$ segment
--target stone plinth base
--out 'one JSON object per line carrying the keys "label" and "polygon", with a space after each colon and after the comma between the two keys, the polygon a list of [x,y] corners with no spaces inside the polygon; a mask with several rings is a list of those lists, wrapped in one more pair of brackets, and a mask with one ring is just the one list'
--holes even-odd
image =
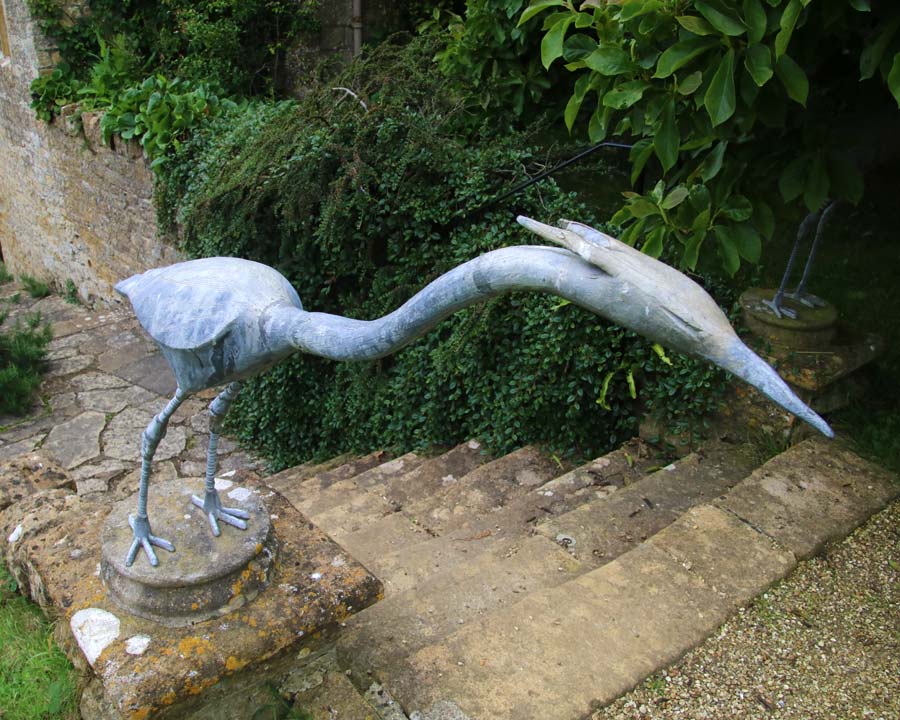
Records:
{"label": "stone plinth base", "polygon": [[176,549],[174,553],[158,550],[158,566],[152,566],[144,552],[140,551],[132,566],[126,566],[125,558],[134,538],[127,518],[137,509],[137,494],[116,504],[107,519],[102,535],[101,577],[111,599],[128,612],[171,626],[189,625],[237,610],[255,598],[266,584],[275,552],[276,542],[272,534],[269,514],[259,490],[242,487],[220,493],[223,504],[246,511],[250,516],[247,529],[241,530],[220,522],[221,536],[214,537],[204,511],[191,503],[191,494],[203,497],[203,482],[170,481],[150,487],[148,506],[154,533],[172,542]]}
{"label": "stone plinth base", "polygon": [[[61,617],[57,627],[58,639],[78,668],[90,668],[92,676],[82,700],[82,714],[95,720],[204,717],[226,720],[249,717],[272,698],[267,687],[303,659],[316,651],[345,618],[375,602],[382,592],[379,581],[289,504],[281,495],[258,483],[238,481],[234,487],[248,487],[258,492],[267,507],[277,549],[267,585],[256,598],[234,612],[185,627],[169,627],[125,611],[111,599],[100,578],[101,551],[100,534],[110,510],[108,503],[90,501],[63,489],[46,490],[26,498],[0,512],[3,557],[24,588],[51,613]],[[162,536],[171,529],[160,524],[158,532]]]}

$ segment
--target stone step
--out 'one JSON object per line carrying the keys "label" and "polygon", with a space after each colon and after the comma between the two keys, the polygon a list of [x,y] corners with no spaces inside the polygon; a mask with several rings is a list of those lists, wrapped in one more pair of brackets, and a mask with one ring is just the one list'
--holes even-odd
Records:
{"label": "stone step", "polygon": [[470,440],[438,456],[427,460],[407,473],[393,479],[384,486],[384,494],[387,500],[396,507],[402,509],[407,505],[429,496],[466,475],[477,467],[493,459],[482,447],[478,440]]}
{"label": "stone step", "polygon": [[532,536],[513,544],[475,555],[467,565],[426,578],[414,588],[394,595],[348,620],[337,645],[338,663],[355,677],[366,678],[401,658],[437,641],[487,613],[515,602],[532,592],[569,581],[588,569],[553,542],[543,536]]}
{"label": "stone step", "polygon": [[632,441],[621,448],[552,480],[520,497],[498,511],[471,518],[462,526],[441,537],[412,536],[408,532],[389,551],[370,555],[370,563],[357,556],[384,583],[386,596],[411,589],[424,579],[435,574],[469,566],[474,557],[501,544],[501,554],[508,543],[517,541],[533,532],[533,522],[556,513],[563,513],[589,500],[615,492],[622,484],[635,482],[654,461],[649,451],[638,441]]}
{"label": "stone step", "polygon": [[540,486],[568,469],[558,461],[554,461],[535,446],[527,446],[500,458],[481,465],[455,481],[447,484],[430,495],[404,505],[404,511],[438,535],[465,524],[469,520],[499,509],[513,500]]}
{"label": "stone step", "polygon": [[283,494],[284,490],[289,489],[299,484],[318,472],[322,472],[333,469],[353,459],[353,453],[346,453],[330,459],[322,463],[305,463],[285,469],[266,478],[266,483],[274,489]]}
{"label": "stone step", "polygon": [[[374,521],[370,520],[359,529],[348,532],[333,528],[330,536],[352,556],[378,576],[382,574],[380,570],[382,557],[391,557],[401,549],[419,544],[433,536],[402,512],[396,512]],[[395,590],[385,582],[384,594],[389,594]]]}
{"label": "stone step", "polygon": [[673,661],[714,631],[735,609],[790,572],[800,556],[846,534],[899,493],[893,477],[832,443],[807,441],[761,467],[715,502],[697,505],[648,540],[613,561],[561,585],[531,593],[522,600],[470,622],[452,634],[374,672],[411,716],[426,720],[448,717],[484,720],[570,720],[587,717],[597,704],[606,704]]}
{"label": "stone step", "polygon": [[392,480],[419,466],[427,458],[413,453],[407,454],[382,463],[349,478],[335,482],[326,488],[310,493],[308,497],[300,500],[300,509],[309,516],[314,516],[341,505],[352,503],[354,499],[370,492],[383,498],[381,489]]}
{"label": "stone step", "polygon": [[391,456],[383,451],[377,451],[361,457],[355,457],[351,455],[342,455],[321,464],[315,465],[295,475],[282,475],[274,479],[273,487],[283,494],[293,505],[303,512],[306,505],[315,501],[323,490],[340,481],[348,479],[390,460]]}
{"label": "stone step", "polygon": [[543,521],[536,526],[536,531],[565,546],[581,561],[594,567],[599,567],[638,545],[676,520],[681,514],[694,505],[711,501],[741,481],[761,462],[752,446],[713,441],[702,449],[675,462],[606,497],[586,503],[566,513]]}

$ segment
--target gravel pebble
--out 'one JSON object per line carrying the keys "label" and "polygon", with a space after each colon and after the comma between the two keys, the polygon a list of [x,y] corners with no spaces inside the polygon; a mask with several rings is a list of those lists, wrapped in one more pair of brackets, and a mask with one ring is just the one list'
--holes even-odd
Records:
{"label": "gravel pebble", "polygon": [[801,564],[796,571],[727,621],[715,634],[668,669],[654,675],[630,693],[594,713],[591,720],[718,720],[722,718],[777,720],[900,720],[900,502],[896,502],[821,556]]}

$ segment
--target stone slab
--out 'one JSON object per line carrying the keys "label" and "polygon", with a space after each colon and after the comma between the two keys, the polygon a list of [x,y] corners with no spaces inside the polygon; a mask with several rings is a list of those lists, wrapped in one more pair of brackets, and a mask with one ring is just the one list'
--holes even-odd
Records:
{"label": "stone slab", "polygon": [[[63,490],[54,490],[32,497],[0,513],[0,531],[6,536],[17,534],[16,542],[2,542],[2,554],[13,572],[43,605],[60,617],[57,634],[68,654],[79,667],[91,666],[93,678],[86,694],[90,717],[100,720],[180,717],[207,703],[207,696],[226,696],[236,688],[265,683],[264,667],[282,657],[294,656],[323,633],[330,633],[350,615],[362,609],[380,597],[381,587],[377,580],[311,524],[280,495],[262,486],[280,548],[269,586],[251,603],[233,614],[184,628],[169,628],[124,612],[109,599],[99,578],[99,531],[110,509],[105,504],[94,503]],[[251,718],[244,707],[234,715],[227,704],[217,707],[211,718]],[[101,623],[86,623],[84,611],[105,621]],[[90,638],[91,627],[101,628]],[[98,650],[98,636],[105,644]]]}
{"label": "stone slab", "polygon": [[819,552],[827,543],[843,537],[900,494],[900,485],[892,474],[864,460],[838,443],[814,438],[798,444],[765,464],[715,504],[763,532],[790,551],[799,559],[805,559]]}
{"label": "stone slab", "polygon": [[72,469],[100,455],[100,435],[106,425],[106,416],[101,412],[87,411],[54,427],[49,433],[42,446],[42,452],[66,469]]}
{"label": "stone slab", "polygon": [[64,469],[41,454],[28,454],[0,464],[0,511],[28,497],[44,490],[63,488],[71,490],[74,486],[73,478]]}
{"label": "stone slab", "polygon": [[436,534],[443,534],[451,529],[465,524],[468,520],[496,510],[555,477],[564,473],[568,468],[556,463],[534,446],[527,446],[514,452],[473,469],[463,477],[449,480],[431,495],[409,503],[403,508],[406,513],[418,519]]}
{"label": "stone slab", "polygon": [[731,606],[668,555],[644,545],[613,562],[559,587],[530,595],[522,601],[469,626],[442,641],[416,653],[380,677],[407,712],[428,712],[436,703],[451,702],[469,717],[481,720],[521,720],[586,717],[595,704],[608,702],[632,687],[657,668],[671,662],[701,640],[725,618]]}
{"label": "stone slab", "polygon": [[[140,454],[142,433],[153,418],[154,412],[158,413],[162,408],[153,403],[152,408],[148,406],[137,408],[128,407],[109,421],[101,437],[105,455],[119,460],[137,462],[141,460]],[[159,444],[154,455],[155,462],[171,459],[181,454],[185,448],[187,439],[187,430],[183,427],[175,425],[170,421],[166,435]]]}
{"label": "stone slab", "polygon": [[797,561],[792,553],[779,547],[768,537],[756,531],[733,515],[710,505],[704,505],[690,509],[671,525],[649,539],[648,545],[658,548],[672,557],[686,570],[698,576],[709,588],[727,598],[737,607],[745,604],[761,593],[774,582],[783,578],[796,567]]}
{"label": "stone slab", "polygon": [[128,364],[115,369],[114,373],[121,378],[152,392],[158,395],[172,397],[176,389],[176,381],[171,369],[163,356],[158,353],[154,353]]}

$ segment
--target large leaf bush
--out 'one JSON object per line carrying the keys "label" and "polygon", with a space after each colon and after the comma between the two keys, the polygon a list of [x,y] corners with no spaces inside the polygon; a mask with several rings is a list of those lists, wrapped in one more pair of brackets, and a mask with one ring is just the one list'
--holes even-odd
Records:
{"label": "large leaf bush", "polygon": [[[160,171],[159,202],[163,224],[181,237],[187,250],[195,256],[234,255],[276,266],[295,285],[307,309],[369,319],[390,312],[444,271],[493,248],[536,241],[513,222],[517,212],[552,221],[563,214],[596,223],[591,211],[548,181],[483,212],[484,206],[531,172],[536,159],[527,135],[491,135],[472,125],[466,99],[450,92],[430,61],[441,45],[423,37],[404,47],[385,45],[352,67],[339,81],[314,91],[301,102],[250,105],[229,118],[214,121],[190,139]],[[724,382],[721,373],[689,360],[654,352],[645,341],[553,296],[516,293],[458,313],[401,352],[376,362],[337,363],[299,355],[248,383],[233,412],[233,427],[244,441],[262,450],[279,467],[317,455],[382,447],[406,449],[479,437],[499,453],[532,442],[545,442],[560,452],[582,455],[603,452],[634,434],[642,404],[652,405],[674,422],[688,423],[717,402]]]}
{"label": "large leaf bush", "polygon": [[891,4],[872,10],[866,0],[677,0],[586,0],[576,5],[568,0],[536,0],[520,15],[520,25],[531,23],[538,14],[544,17],[541,59],[546,68],[561,60],[577,79],[563,115],[568,128],[585,127],[592,141],[601,141],[610,133],[635,139],[631,157],[633,183],[644,173],[663,178],[648,191],[630,193],[613,221],[627,228],[622,237],[656,258],[672,244],[683,267],[696,268],[703,247],[714,247],[725,269],[733,275],[743,262],[757,263],[764,238],[772,238],[777,208],[791,205],[804,212],[817,212],[828,199],[858,201],[862,193],[864,162],[859,162],[860,148],[882,140],[870,129],[881,118],[897,118],[896,105],[900,99],[900,9]]}

